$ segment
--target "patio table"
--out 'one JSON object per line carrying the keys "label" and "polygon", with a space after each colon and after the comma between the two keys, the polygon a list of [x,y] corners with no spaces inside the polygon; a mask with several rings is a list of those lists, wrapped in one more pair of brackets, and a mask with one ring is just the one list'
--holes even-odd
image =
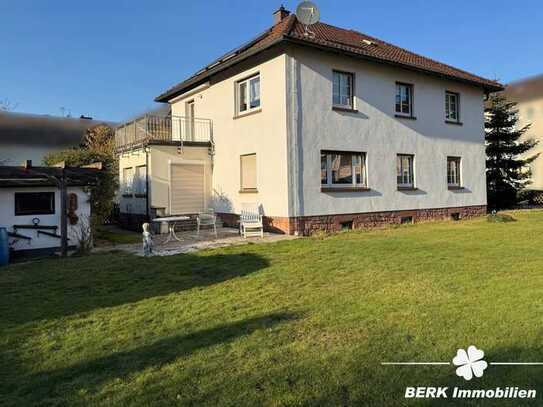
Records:
{"label": "patio table", "polygon": [[171,216],[169,217],[156,218],[152,219],[152,223],[159,223],[164,224],[165,222],[168,226],[168,235],[166,239],[163,243],[163,245],[175,239],[180,242],[184,240],[176,235],[175,230],[176,224],[182,221],[190,220],[190,216]]}

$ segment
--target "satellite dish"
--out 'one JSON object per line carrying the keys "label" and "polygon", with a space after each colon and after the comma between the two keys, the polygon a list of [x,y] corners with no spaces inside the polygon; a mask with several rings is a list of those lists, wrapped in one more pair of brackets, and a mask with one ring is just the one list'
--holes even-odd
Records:
{"label": "satellite dish", "polygon": [[296,12],[296,16],[299,21],[303,24],[307,26],[312,25],[318,22],[320,18],[320,12],[317,6],[313,2],[309,1],[302,1],[297,7]]}
{"label": "satellite dish", "polygon": [[316,33],[311,32],[308,27],[318,22],[320,18],[320,12],[317,6],[313,2],[309,1],[302,1],[297,7],[296,12],[296,16],[299,21],[305,26],[305,31],[304,35],[307,37],[314,38]]}

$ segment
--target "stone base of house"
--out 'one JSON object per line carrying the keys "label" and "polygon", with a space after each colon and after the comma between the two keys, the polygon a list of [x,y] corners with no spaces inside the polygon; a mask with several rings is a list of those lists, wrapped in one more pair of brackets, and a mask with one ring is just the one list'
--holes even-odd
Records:
{"label": "stone base of house", "polygon": [[[471,206],[447,208],[421,209],[377,212],[342,214],[295,217],[264,217],[265,230],[271,232],[304,235],[310,235],[316,231],[335,232],[345,229],[367,229],[383,227],[390,225],[406,223],[415,223],[436,220],[452,219],[457,220],[468,219],[486,215],[487,211],[486,204],[485,205]],[[228,213],[217,213],[226,226],[237,227],[239,223],[239,215]]]}

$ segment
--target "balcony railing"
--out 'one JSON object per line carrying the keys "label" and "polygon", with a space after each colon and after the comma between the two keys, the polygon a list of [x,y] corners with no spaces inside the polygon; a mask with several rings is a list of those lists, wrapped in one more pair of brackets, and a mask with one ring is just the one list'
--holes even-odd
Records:
{"label": "balcony railing", "polygon": [[212,143],[212,120],[178,116],[166,116],[146,115],[131,121],[123,124],[117,127],[115,133],[115,140],[117,151],[125,151],[134,148],[150,144],[180,144],[188,142]]}

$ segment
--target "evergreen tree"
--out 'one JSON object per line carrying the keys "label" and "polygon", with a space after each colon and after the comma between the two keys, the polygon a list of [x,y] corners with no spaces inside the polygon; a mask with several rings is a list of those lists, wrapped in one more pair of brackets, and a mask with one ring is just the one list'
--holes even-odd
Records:
{"label": "evergreen tree", "polygon": [[518,111],[514,102],[509,102],[504,96],[495,95],[490,97],[485,112],[486,154],[487,158],[486,166],[488,202],[489,209],[503,209],[512,207],[517,202],[517,194],[530,184],[531,171],[529,165],[539,155],[525,156],[538,142],[533,139],[520,140],[529,129],[530,125],[518,128]]}

